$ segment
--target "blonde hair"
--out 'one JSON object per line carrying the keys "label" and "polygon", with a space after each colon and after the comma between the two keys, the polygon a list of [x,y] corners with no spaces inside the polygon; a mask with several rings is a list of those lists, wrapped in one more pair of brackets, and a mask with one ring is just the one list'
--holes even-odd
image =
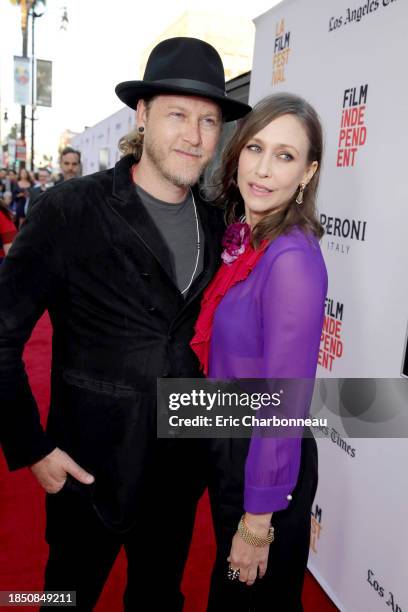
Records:
{"label": "blonde hair", "polygon": [[136,127],[131,132],[126,135],[121,137],[118,144],[118,148],[123,158],[123,156],[131,154],[134,156],[137,162],[140,160],[143,150],[143,145],[144,137],[143,133],[140,133]]}
{"label": "blonde hair", "polygon": [[[142,155],[143,150],[144,134],[140,132],[136,126],[133,130],[126,135],[121,137],[118,143],[118,148],[123,158],[123,156],[131,154],[133,156],[138,163]],[[156,96],[152,96],[154,97],[144,100],[147,116],[148,116],[152,102]]]}

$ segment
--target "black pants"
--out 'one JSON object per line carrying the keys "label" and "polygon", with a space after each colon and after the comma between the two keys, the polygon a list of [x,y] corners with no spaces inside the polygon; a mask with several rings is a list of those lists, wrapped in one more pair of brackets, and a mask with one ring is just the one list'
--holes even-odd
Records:
{"label": "black pants", "polygon": [[73,486],[65,486],[61,492],[54,495],[47,495],[46,503],[47,515],[46,539],[49,545],[49,557],[46,569],[44,590],[53,591],[69,590],[76,591],[77,603],[75,610],[86,612],[93,610],[122,545],[125,547],[128,562],[127,585],[124,597],[124,609],[128,612],[144,612],[154,610],[181,612],[184,598],[180,590],[180,585],[192,535],[197,501],[202,494],[205,486],[204,479],[200,477],[200,470],[195,451],[191,457],[191,442],[196,447],[198,441],[183,440],[184,445],[180,456],[183,466],[177,464],[173,457],[165,457],[163,467],[162,473],[155,476],[140,502],[135,518],[136,524],[128,533],[120,534],[114,533],[103,525],[93,508],[89,498],[78,493]]}
{"label": "black pants", "polygon": [[300,469],[297,484],[292,494],[293,499],[287,509],[273,513],[272,523],[275,529],[275,541],[271,544],[266,575],[249,587],[238,581],[232,581],[227,578],[228,563],[226,560],[229,554],[232,540],[243,511],[243,475],[249,440],[213,440],[211,449],[213,472],[209,488],[212,512],[217,544],[217,554],[212,576],[207,612],[226,612],[230,610],[236,612],[299,612],[303,610],[301,598],[309,549],[311,510],[317,486],[317,446],[314,438],[303,438]]}

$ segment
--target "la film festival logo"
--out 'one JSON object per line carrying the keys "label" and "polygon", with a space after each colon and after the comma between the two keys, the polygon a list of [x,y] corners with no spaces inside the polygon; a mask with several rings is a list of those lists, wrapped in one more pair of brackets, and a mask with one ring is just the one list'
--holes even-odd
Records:
{"label": "la film festival logo", "polygon": [[311,527],[310,544],[310,548],[316,555],[318,551],[318,540],[319,542],[321,532],[323,528],[322,523],[322,509],[316,504],[314,509],[311,513]]}
{"label": "la film festival logo", "polygon": [[365,124],[365,118],[368,90],[368,83],[357,87],[352,87],[344,90],[342,109],[341,120],[336,163],[337,167],[353,167],[356,165],[357,153],[361,147],[365,146],[367,139],[367,128]]}
{"label": "la film festival logo", "polygon": [[272,86],[285,81],[285,69],[289,59],[290,50],[290,32],[285,30],[285,22],[283,18],[276,25],[274,45],[273,65],[272,82]]}
{"label": "la film festival logo", "polygon": [[318,360],[318,365],[332,372],[334,363],[337,359],[341,358],[343,354],[343,343],[341,337],[343,317],[344,308],[344,304],[327,297],[325,303],[325,313],[322,332],[321,336]]}

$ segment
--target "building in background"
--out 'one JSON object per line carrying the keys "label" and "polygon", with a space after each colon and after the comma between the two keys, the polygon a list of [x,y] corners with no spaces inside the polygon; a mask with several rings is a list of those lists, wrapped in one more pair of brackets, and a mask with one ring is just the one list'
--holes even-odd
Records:
{"label": "building in background", "polygon": [[73,138],[70,145],[81,152],[82,168],[82,174],[85,175],[112,167],[118,160],[120,156],[118,149],[118,142],[121,137],[132,130],[135,122],[135,111],[125,106],[124,108],[91,127],[85,129],[85,131]]}
{"label": "building in background", "polygon": [[205,41],[214,46],[219,52],[223,61],[225,72],[225,77],[227,81],[251,70],[255,33],[255,27],[250,19],[240,16],[234,16],[233,11],[228,13],[217,12],[216,18],[214,12],[193,10],[187,10],[168,28],[147,47],[143,53],[140,68],[140,75],[143,75],[149,54],[156,45],[166,39],[179,36],[195,37]]}
{"label": "building in background", "polygon": [[60,136],[58,147],[58,151],[59,153],[65,148],[69,146],[72,146],[72,142],[74,138],[78,135],[78,132],[73,132],[72,130],[66,129],[65,129],[63,133]]}

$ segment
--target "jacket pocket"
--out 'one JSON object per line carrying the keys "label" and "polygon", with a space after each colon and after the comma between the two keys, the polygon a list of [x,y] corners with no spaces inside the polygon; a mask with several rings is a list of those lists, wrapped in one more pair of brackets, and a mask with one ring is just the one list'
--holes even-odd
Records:
{"label": "jacket pocket", "polygon": [[117,398],[128,398],[135,397],[137,393],[131,386],[109,381],[91,378],[78,371],[64,368],[62,372],[62,379],[69,385],[82,389],[111,396]]}

